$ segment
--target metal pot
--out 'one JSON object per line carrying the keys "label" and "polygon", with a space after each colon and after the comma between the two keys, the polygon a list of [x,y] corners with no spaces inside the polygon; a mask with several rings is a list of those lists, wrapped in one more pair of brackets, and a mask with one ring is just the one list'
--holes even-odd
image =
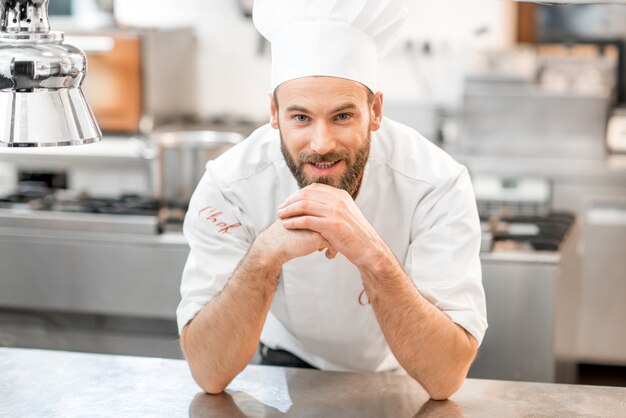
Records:
{"label": "metal pot", "polygon": [[155,192],[158,197],[167,201],[187,204],[190,198],[204,172],[208,161],[214,159],[239,142],[244,139],[243,135],[231,132],[205,131],[181,131],[177,132],[166,132],[153,134],[152,138],[158,150],[156,161],[157,165]]}

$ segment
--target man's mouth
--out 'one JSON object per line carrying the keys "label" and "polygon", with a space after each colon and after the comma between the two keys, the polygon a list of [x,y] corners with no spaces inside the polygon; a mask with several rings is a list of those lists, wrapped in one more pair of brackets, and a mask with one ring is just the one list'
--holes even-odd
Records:
{"label": "man's mouth", "polygon": [[310,162],[306,165],[310,167],[310,173],[316,176],[323,177],[333,175],[342,165],[343,158],[338,160],[326,162]]}
{"label": "man's mouth", "polygon": [[327,169],[337,164],[340,160],[335,160],[337,161],[329,162],[322,162],[310,163],[312,164],[316,167],[320,169]]}

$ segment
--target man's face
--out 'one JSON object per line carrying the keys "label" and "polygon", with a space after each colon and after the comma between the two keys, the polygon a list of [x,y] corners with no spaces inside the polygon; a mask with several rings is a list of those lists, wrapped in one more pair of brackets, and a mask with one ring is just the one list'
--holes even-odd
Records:
{"label": "man's face", "polygon": [[281,149],[287,164],[301,188],[313,183],[322,183],[346,190],[354,197],[359,188],[366,163],[369,155],[371,131],[379,129],[382,106],[382,96],[378,92],[372,102],[368,101],[368,90],[360,84],[349,80],[332,77],[305,77],[283,83],[276,91],[277,103],[272,102],[272,126],[279,129],[281,138]]}

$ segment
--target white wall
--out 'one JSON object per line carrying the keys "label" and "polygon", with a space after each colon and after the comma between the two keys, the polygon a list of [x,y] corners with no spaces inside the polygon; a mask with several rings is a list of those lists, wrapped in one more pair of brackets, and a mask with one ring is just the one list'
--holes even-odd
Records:
{"label": "white wall", "polygon": [[[509,44],[513,33],[512,2],[504,0],[411,0],[408,21],[398,46],[381,62],[380,79],[387,101],[409,102],[416,101],[436,102],[441,105],[453,106],[457,104],[462,86],[462,74],[468,50],[478,47],[497,47]],[[117,19],[127,23],[152,26],[193,25],[199,38],[198,76],[197,83],[201,95],[198,105],[198,114],[202,117],[229,116],[259,120],[267,119],[268,100],[267,95],[270,83],[270,71],[269,50],[259,53],[259,37],[250,20],[242,15],[238,0],[178,0],[174,8],[169,0],[119,0],[115,2]],[[425,41],[431,45],[431,54],[421,53]],[[413,48],[406,48],[409,42]]]}
{"label": "white wall", "polygon": [[200,115],[207,117],[214,115],[236,115],[258,120],[267,118],[269,106],[270,76],[270,58],[269,47],[253,26],[251,19],[244,17],[239,8],[237,0],[212,0],[202,2],[201,10],[205,21],[196,27],[199,40],[199,85],[202,91],[199,103]]}
{"label": "white wall", "polygon": [[[514,29],[514,5],[513,1],[497,0],[412,0],[410,4],[410,9],[403,35],[392,54],[382,59],[380,70],[381,85],[388,101],[410,102],[415,101],[447,107],[455,107],[459,105],[464,72],[471,52],[481,48],[502,48],[513,44]],[[424,51],[427,44],[429,53]]]}

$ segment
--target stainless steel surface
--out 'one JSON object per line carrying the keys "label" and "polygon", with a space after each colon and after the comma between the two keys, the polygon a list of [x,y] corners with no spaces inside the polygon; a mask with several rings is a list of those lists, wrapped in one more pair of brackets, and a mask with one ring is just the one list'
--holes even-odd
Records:
{"label": "stainless steel surface", "polygon": [[158,233],[159,221],[157,216],[122,215],[78,213],[47,211],[29,211],[0,208],[0,228],[26,228],[38,230],[50,230],[96,232],[111,234],[119,233],[126,234],[141,234],[154,235]]}
{"label": "stainless steel surface", "polygon": [[168,320],[145,318],[95,315],[96,314],[75,314],[24,309],[20,310],[2,308],[0,312],[0,347],[32,348],[110,354],[183,359],[175,319]]}
{"label": "stainless steel surface", "polygon": [[590,203],[585,216],[585,261],[583,265],[582,298],[580,307],[581,311],[581,324],[579,344],[581,360],[591,363],[602,363],[626,365],[626,328],[623,323],[626,316],[626,256],[626,199],[623,195],[620,197],[596,199]]}
{"label": "stainless steel surface", "polygon": [[624,200],[626,190],[626,156],[610,155],[603,158],[526,158],[513,155],[496,157],[483,154],[463,154],[452,152],[454,156],[468,167],[472,173],[502,176],[543,176],[553,184],[554,199],[553,206],[557,209],[575,210],[581,222],[578,251],[580,255],[580,276],[579,337],[576,356],[579,360],[601,364],[626,364],[626,353],[623,348],[626,341],[626,327],[622,324],[625,313],[623,308],[624,280],[626,273],[623,256],[626,252],[626,232],[618,221],[602,222],[590,214],[606,213],[598,203]]}
{"label": "stainless steel surface", "polygon": [[[34,210],[29,205],[10,207],[0,211],[0,264],[2,268],[0,290],[0,307],[149,318],[174,319],[179,297],[180,276],[188,253],[188,247],[182,234],[160,233],[160,209],[148,214],[152,207],[148,204],[146,214],[71,213],[59,210],[81,210],[79,195],[76,207],[52,204],[51,210]],[[156,156],[148,141],[120,138],[84,147],[68,147],[48,149],[23,149],[13,153],[0,153],[0,159],[23,169],[59,171],[68,172],[68,198],[77,190],[88,190],[79,184],[86,178],[92,178],[94,184],[117,185],[116,196],[104,196],[116,202],[132,181],[128,174],[144,173],[147,178]],[[96,193],[96,200],[109,201]],[[113,176],[121,173],[120,180]]]}
{"label": "stainless steel surface", "polygon": [[431,401],[418,383],[409,377],[382,373],[378,374],[345,373],[263,366],[249,366],[233,380],[224,393],[219,395],[206,395],[195,385],[185,361],[148,358],[0,348],[0,410],[10,416],[57,417],[80,416],[140,416],[241,417],[245,416],[346,417],[517,417],[540,416],[626,416],[626,388],[565,385],[468,379],[459,391],[447,401]]}
{"label": "stainless steel surface", "polygon": [[216,158],[244,138],[241,134],[230,132],[204,131],[180,131],[178,132],[163,132],[154,134],[150,137],[158,148],[157,167],[157,186],[156,195],[163,199],[181,202],[188,202],[200,179],[204,173],[208,161]]}
{"label": "stainless steel surface", "polygon": [[548,382],[558,381],[558,362],[575,362],[578,323],[577,310],[579,303],[579,285],[578,258],[576,253],[577,231],[575,226],[570,231],[559,252],[511,252],[481,253],[481,260],[489,326],[476,360],[470,370],[469,377],[496,379]]}
{"label": "stainless steel surface", "polygon": [[603,157],[605,150],[605,129],[609,108],[612,103],[615,84],[616,60],[599,52],[597,56],[570,56],[565,52],[554,52],[550,55],[539,48],[522,47],[512,50],[478,53],[474,60],[479,64],[469,71],[463,94],[462,133],[457,143],[463,152],[495,156],[500,155],[578,157]]}
{"label": "stainless steel surface", "polygon": [[547,156],[576,157],[603,156],[605,151],[605,130],[610,101],[610,93],[558,93],[507,86],[487,89],[483,88],[468,88],[464,95],[463,131],[459,146],[463,152],[490,155]]}
{"label": "stainless steel surface", "polygon": [[0,228],[0,264],[2,268],[2,279],[0,295],[0,306],[9,308],[46,310],[169,319],[175,319],[175,310],[179,300],[180,275],[189,251],[182,234],[143,235],[139,234],[94,232],[23,228]]}
{"label": "stainless steel surface", "polygon": [[50,28],[47,9],[49,0],[37,0],[27,1],[20,0],[12,2],[12,6],[10,1],[0,6],[0,31],[17,33],[24,32],[44,33],[49,32]]}
{"label": "stainless steel surface", "polygon": [[48,0],[27,1],[19,0],[12,2],[0,2],[0,147],[41,147],[86,144],[101,140],[101,133],[81,90],[81,86],[86,72],[86,58],[81,50],[73,46],[63,44],[63,33],[50,31],[47,12]]}
{"label": "stainless steel surface", "polygon": [[[0,263],[3,267],[0,306],[18,309],[30,309],[151,318],[174,319],[179,297],[180,276],[189,250],[182,234],[143,235],[123,233],[114,233],[0,227]],[[551,252],[481,253],[490,327],[471,375],[478,377],[552,381],[554,377],[554,363],[561,354],[555,348],[553,321],[569,298],[567,293],[556,294],[558,286],[569,286],[568,291],[577,291],[576,276],[564,269],[568,262],[563,254]],[[67,349],[83,349],[84,343],[69,345]]]}
{"label": "stainless steel surface", "polygon": [[504,178],[522,178],[526,177],[543,178],[551,183],[553,196],[553,208],[557,210],[574,210],[579,216],[583,215],[590,200],[595,197],[622,196],[626,194],[626,156],[620,155],[614,155],[598,157],[578,158],[535,156],[525,156],[517,154],[513,150],[507,155],[490,155],[485,149],[476,153],[463,152],[455,146],[450,146],[445,149],[457,160],[467,166],[472,175],[483,175]]}

